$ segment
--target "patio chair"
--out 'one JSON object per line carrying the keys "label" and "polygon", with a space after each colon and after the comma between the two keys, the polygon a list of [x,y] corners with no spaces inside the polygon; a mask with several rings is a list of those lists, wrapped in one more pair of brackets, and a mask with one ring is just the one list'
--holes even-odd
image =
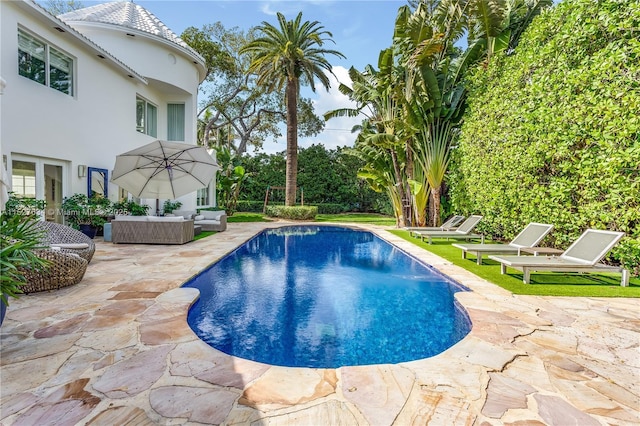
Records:
{"label": "patio chair", "polygon": [[64,253],[69,253],[76,254],[90,263],[95,251],[95,244],[93,240],[81,232],[68,226],[53,222],[41,221],[35,225],[43,231],[42,245],[52,247],[57,247],[58,250]]}
{"label": "patio chair", "polygon": [[573,272],[582,273],[621,272],[621,286],[625,287],[629,285],[629,272],[622,267],[610,266],[599,262],[617,243],[623,237],[624,233],[611,231],[588,229],[563,253],[557,257],[547,256],[489,256],[489,258],[501,263],[501,273],[506,274],[507,266],[523,272],[523,282],[529,285],[531,272]]}
{"label": "patio chair", "polygon": [[416,236],[415,233],[417,231],[450,231],[455,230],[458,225],[465,219],[465,216],[459,215],[454,215],[446,221],[439,227],[405,227],[404,229],[409,231],[411,236]]}
{"label": "patio chair", "polygon": [[432,238],[461,239],[480,239],[483,244],[484,242],[484,236],[479,234],[472,233],[472,231],[483,217],[479,215],[473,215],[468,218],[454,231],[415,231],[415,234],[420,237],[423,242],[425,238],[428,240],[428,244],[432,244]]}
{"label": "patio chair", "polygon": [[88,261],[77,254],[67,252],[60,249],[51,248],[49,249],[38,249],[33,252],[39,257],[47,260],[51,263],[45,271],[38,271],[26,269],[21,269],[27,281],[20,289],[25,293],[29,293],[53,290],[77,284],[82,280],[87,269]]}
{"label": "patio chair", "polygon": [[482,254],[515,254],[520,255],[521,248],[528,248],[537,246],[548,233],[553,229],[553,225],[537,223],[529,223],[509,244],[453,244],[453,247],[462,249],[462,258],[466,259],[467,252],[476,254],[476,261],[478,265],[482,265]]}

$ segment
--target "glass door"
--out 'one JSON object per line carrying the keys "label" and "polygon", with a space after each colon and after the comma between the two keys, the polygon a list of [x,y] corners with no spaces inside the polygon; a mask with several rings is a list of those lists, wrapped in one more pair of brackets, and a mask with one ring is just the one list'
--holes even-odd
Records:
{"label": "glass door", "polygon": [[44,163],[44,197],[47,203],[47,207],[45,211],[45,220],[63,224],[62,205],[63,192],[62,189],[62,182],[63,166]]}

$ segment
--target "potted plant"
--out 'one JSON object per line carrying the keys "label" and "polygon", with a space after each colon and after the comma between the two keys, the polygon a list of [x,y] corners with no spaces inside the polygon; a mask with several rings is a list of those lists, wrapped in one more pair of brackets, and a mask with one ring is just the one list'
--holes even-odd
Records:
{"label": "potted plant", "polygon": [[107,220],[106,217],[110,214],[111,208],[111,203],[108,199],[98,196],[88,197],[83,194],[77,193],[69,197],[63,198],[62,207],[66,222],[71,226],[79,230],[91,238],[95,237],[99,227],[102,227]]}
{"label": "potted plant", "polygon": [[125,200],[113,203],[112,207],[115,214],[120,215],[142,216],[146,216],[150,207],[147,205],[143,205],[139,204],[132,200]]}
{"label": "potted plant", "polygon": [[35,227],[36,223],[28,217],[17,215],[9,216],[5,213],[0,213],[0,238],[1,242],[0,259],[0,324],[3,321],[10,297],[17,298],[21,292],[20,287],[27,282],[24,273],[24,269],[41,270],[48,266],[48,262],[36,256],[33,250],[39,248],[42,235],[42,231]]}
{"label": "potted plant", "polygon": [[163,205],[163,213],[165,214],[169,214],[173,212],[174,210],[178,210],[182,205],[181,201],[177,201],[165,200],[164,204]]}
{"label": "potted plant", "polygon": [[46,200],[39,200],[35,198],[20,197],[16,196],[13,192],[9,192],[9,197],[5,205],[5,217],[7,218],[15,216],[21,216],[33,220],[38,220],[40,216],[41,216],[47,205]]}

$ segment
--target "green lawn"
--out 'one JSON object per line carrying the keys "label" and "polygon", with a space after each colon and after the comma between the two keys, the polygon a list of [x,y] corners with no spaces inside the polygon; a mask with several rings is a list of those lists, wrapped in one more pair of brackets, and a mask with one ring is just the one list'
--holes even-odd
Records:
{"label": "green lawn", "polygon": [[630,287],[620,287],[620,274],[574,274],[552,273],[535,273],[531,275],[531,284],[527,285],[522,282],[522,273],[509,268],[506,275],[500,274],[500,264],[483,256],[483,265],[477,265],[473,254],[467,259],[462,259],[461,250],[452,246],[453,241],[441,240],[435,240],[432,245],[410,236],[408,231],[400,230],[392,230],[390,232],[463,268],[515,294],[568,296],[605,297],[640,297],[640,278],[634,278],[630,279]]}
{"label": "green lawn", "polygon": [[388,216],[378,214],[360,213],[349,213],[345,214],[320,214],[316,215],[316,222],[322,222],[345,223],[349,222],[354,223],[367,223],[372,224],[393,226],[396,222],[395,218]]}
{"label": "green lawn", "polygon": [[231,223],[250,222],[272,222],[269,218],[265,216],[261,213],[237,212],[231,216],[227,218],[227,222]]}

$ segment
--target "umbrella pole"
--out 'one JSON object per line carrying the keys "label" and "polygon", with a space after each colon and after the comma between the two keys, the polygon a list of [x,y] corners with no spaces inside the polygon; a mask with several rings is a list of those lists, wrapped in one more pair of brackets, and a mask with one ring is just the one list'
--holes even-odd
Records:
{"label": "umbrella pole", "polygon": [[160,200],[156,198],[156,216],[160,216],[159,201]]}

